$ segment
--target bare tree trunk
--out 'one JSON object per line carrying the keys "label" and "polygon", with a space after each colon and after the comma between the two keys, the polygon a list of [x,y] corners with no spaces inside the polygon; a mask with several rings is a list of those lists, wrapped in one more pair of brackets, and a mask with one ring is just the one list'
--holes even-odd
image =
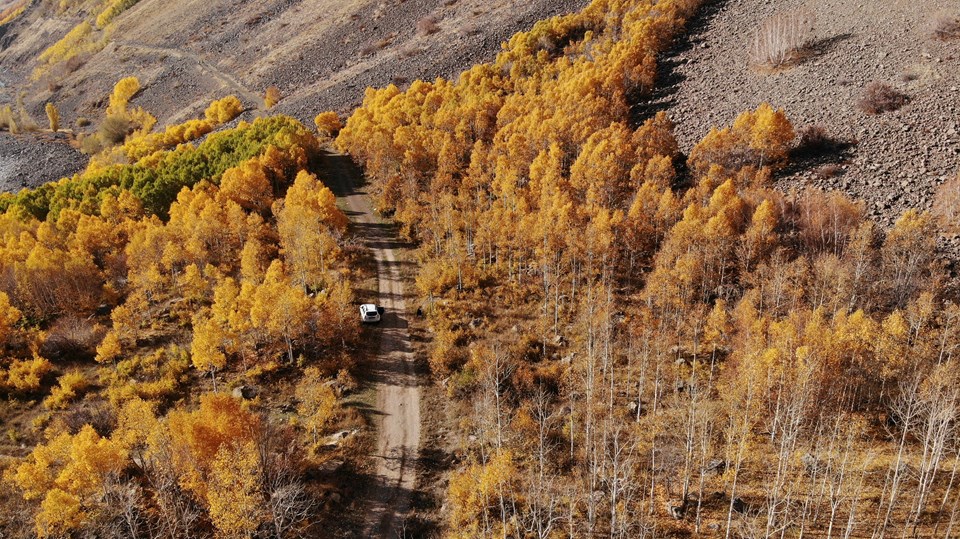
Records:
{"label": "bare tree trunk", "polygon": [[958,464],[960,464],[960,442],[960,436],[955,436],[955,442],[954,455],[953,464],[949,481],[938,509],[933,533],[935,536],[939,528],[943,511],[947,503],[950,498],[956,477],[958,468]]}

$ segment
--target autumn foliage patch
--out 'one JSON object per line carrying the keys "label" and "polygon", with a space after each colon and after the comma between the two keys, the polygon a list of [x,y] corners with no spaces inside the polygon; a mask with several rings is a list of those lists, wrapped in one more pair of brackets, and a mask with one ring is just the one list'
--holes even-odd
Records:
{"label": "autumn foliage patch", "polygon": [[[794,155],[835,151],[840,145],[818,129],[795,129],[786,111],[766,103],[709,132],[686,156],[681,155],[668,114],[636,119],[630,109],[654,84],[658,55],[696,7],[693,2],[602,0],[576,14],[553,18],[513,37],[493,63],[475,66],[455,80],[415,81],[404,92],[395,87],[367,91],[363,104],[347,121],[336,142],[364,165],[380,209],[394,212],[405,233],[419,242],[416,285],[433,331],[429,365],[450,399],[450,415],[464,454],[446,489],[446,537],[646,536],[651,530],[679,536],[718,533],[734,536],[770,535],[794,527],[828,535],[842,528],[860,534],[948,525],[949,510],[933,516],[946,495],[957,497],[951,470],[957,454],[953,436],[942,431],[960,412],[957,385],[954,351],[959,307],[943,294],[944,275],[934,256],[938,226],[931,214],[909,210],[886,232],[865,219],[863,206],[838,193],[807,189],[786,193],[774,189],[776,175]],[[805,18],[784,22],[762,61],[783,65],[803,45]],[[827,490],[845,493],[827,502]]]}

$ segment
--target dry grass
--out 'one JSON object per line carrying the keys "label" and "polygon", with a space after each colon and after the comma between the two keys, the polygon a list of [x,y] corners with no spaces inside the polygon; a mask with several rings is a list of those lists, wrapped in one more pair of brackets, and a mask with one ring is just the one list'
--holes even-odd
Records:
{"label": "dry grass", "polygon": [[281,97],[280,90],[275,86],[271,86],[267,88],[264,97],[264,105],[266,109],[271,109],[280,101]]}
{"label": "dry grass", "polygon": [[419,47],[409,44],[405,46],[400,50],[400,56],[403,58],[409,58],[418,55],[423,51]]}
{"label": "dry grass", "polygon": [[56,320],[47,331],[47,335],[41,346],[41,354],[45,357],[52,359],[93,359],[96,345],[102,340],[104,330],[87,319],[72,315],[67,315]]}
{"label": "dry grass", "polygon": [[804,47],[809,41],[812,35],[814,18],[810,12],[804,11],[792,11],[777,14],[765,21],[754,33],[749,52],[750,62],[756,65],[775,68],[786,66],[798,60]]}
{"label": "dry grass", "polygon": [[111,145],[121,144],[129,134],[133,131],[134,127],[133,123],[126,117],[118,115],[112,115],[105,118],[98,130],[98,138],[104,143]]}
{"label": "dry grass", "polygon": [[942,229],[946,232],[955,233],[960,232],[960,174],[956,177],[948,180],[939,186],[935,194],[933,208],[933,213],[940,221]]}
{"label": "dry grass", "polygon": [[372,54],[379,50],[383,50],[393,43],[395,37],[395,33],[390,35],[374,43],[367,44],[361,49],[361,53],[364,57]]}
{"label": "dry grass", "polygon": [[909,101],[909,96],[898,91],[887,84],[878,81],[874,81],[867,85],[862,96],[858,102],[857,105],[860,110],[868,114],[878,114],[895,111],[899,109]]}
{"label": "dry grass", "polygon": [[797,145],[797,150],[807,155],[820,156],[834,153],[844,148],[849,143],[830,135],[824,127],[820,125],[808,125],[798,130]]}
{"label": "dry grass", "polygon": [[820,179],[828,179],[833,178],[841,174],[843,170],[840,165],[831,163],[832,164],[827,164],[817,168],[815,172]]}
{"label": "dry grass", "polygon": [[960,39],[960,16],[953,14],[942,14],[935,19],[933,33],[936,38],[943,40],[947,40]]}
{"label": "dry grass", "polygon": [[429,15],[420,19],[417,23],[417,32],[422,35],[431,35],[438,32],[440,30],[437,17],[433,15]]}

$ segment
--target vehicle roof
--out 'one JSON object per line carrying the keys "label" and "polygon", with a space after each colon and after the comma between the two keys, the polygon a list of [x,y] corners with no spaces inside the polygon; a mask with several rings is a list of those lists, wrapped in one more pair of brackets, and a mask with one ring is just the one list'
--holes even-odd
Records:
{"label": "vehicle roof", "polygon": [[376,310],[376,305],[374,304],[363,304],[362,303],[361,308],[369,310]]}

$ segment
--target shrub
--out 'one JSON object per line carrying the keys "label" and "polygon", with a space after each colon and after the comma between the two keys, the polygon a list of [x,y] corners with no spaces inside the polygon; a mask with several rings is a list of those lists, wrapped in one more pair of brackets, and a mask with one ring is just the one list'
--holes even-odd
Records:
{"label": "shrub", "polygon": [[438,19],[433,15],[429,15],[420,19],[416,25],[418,33],[422,35],[431,35],[439,31]]}
{"label": "shrub", "polygon": [[12,133],[16,133],[17,129],[16,120],[12,108],[8,105],[1,107],[0,110],[0,129],[6,129]]}
{"label": "shrub", "polygon": [[71,370],[58,379],[59,385],[53,389],[50,395],[45,399],[43,403],[48,409],[55,410],[60,410],[64,409],[72,402],[83,395],[86,392],[90,385],[85,375],[81,372],[77,370]]}
{"label": "shrub", "polygon": [[73,315],[66,315],[56,320],[49,329],[40,350],[43,356],[53,359],[67,358],[74,359],[89,359],[93,357],[97,343],[101,340],[102,328],[96,326],[87,319]]}
{"label": "shrub", "polygon": [[803,11],[780,13],[766,20],[754,33],[750,49],[750,61],[755,64],[773,67],[779,67],[797,60],[800,53],[812,34],[813,16],[809,12]]}
{"label": "shrub", "polygon": [[110,404],[101,401],[95,404],[83,403],[62,416],[63,422],[69,432],[74,433],[78,432],[86,425],[92,426],[96,432],[102,436],[105,436],[112,432],[117,426],[117,415],[114,408]]}
{"label": "shrub", "polygon": [[960,16],[954,15],[942,14],[935,20],[933,32],[935,37],[942,40],[960,39]]}
{"label": "shrub", "polygon": [[281,99],[280,90],[275,86],[269,86],[266,91],[264,98],[264,102],[265,108],[270,109],[274,107]]}
{"label": "shrub", "polygon": [[116,145],[122,143],[126,138],[134,129],[134,125],[126,116],[115,114],[106,117],[98,130],[98,136],[101,142],[110,145]]}
{"label": "shrub", "polygon": [[878,81],[874,81],[867,85],[861,98],[858,102],[858,107],[862,111],[869,114],[879,114],[885,112],[890,112],[898,110],[909,101],[909,97],[886,84]]}
{"label": "shrub", "polygon": [[79,142],[81,152],[87,155],[95,155],[103,150],[103,145],[98,136],[94,135],[80,135]]}
{"label": "shrub", "polygon": [[79,54],[69,58],[64,62],[63,69],[65,74],[70,74],[75,72],[81,68],[86,62],[89,56],[88,54]]}
{"label": "shrub", "polygon": [[848,147],[851,143],[847,141],[836,138],[829,134],[823,126],[819,125],[807,125],[799,130],[797,134],[797,145],[794,155],[801,157],[807,156],[814,157],[832,154]]}
{"label": "shrub", "polygon": [[14,360],[5,374],[5,380],[0,379],[0,387],[5,386],[8,391],[12,390],[17,392],[28,393],[37,391],[40,387],[43,380],[50,372],[53,368],[52,364],[46,359],[36,355],[32,360]]}
{"label": "shrub", "polygon": [[825,179],[829,179],[838,176],[842,171],[842,166],[832,163],[821,166],[816,169],[816,173],[820,178]]}

